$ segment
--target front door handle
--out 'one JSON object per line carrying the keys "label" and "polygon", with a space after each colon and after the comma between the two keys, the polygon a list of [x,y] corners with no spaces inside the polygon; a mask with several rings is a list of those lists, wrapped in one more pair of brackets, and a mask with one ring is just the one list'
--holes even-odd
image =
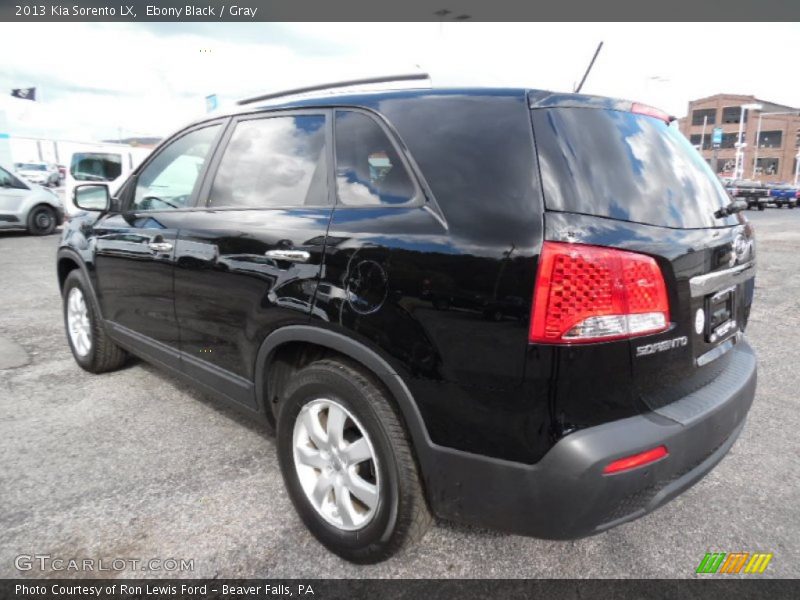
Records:
{"label": "front door handle", "polygon": [[148,245],[151,250],[155,252],[159,252],[163,253],[170,252],[173,248],[173,244],[169,242],[152,242],[148,244]]}
{"label": "front door handle", "polygon": [[286,250],[276,249],[265,252],[265,256],[268,258],[280,261],[296,262],[301,263],[308,262],[311,256],[309,252],[302,250]]}

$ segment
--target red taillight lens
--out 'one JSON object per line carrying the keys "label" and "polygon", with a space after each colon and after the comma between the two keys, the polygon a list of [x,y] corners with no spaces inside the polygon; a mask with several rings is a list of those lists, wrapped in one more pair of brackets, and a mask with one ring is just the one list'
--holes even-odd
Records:
{"label": "red taillight lens", "polygon": [[603,470],[603,474],[612,474],[644,466],[650,464],[668,456],[668,452],[666,447],[662,445],[652,449],[611,462]]}
{"label": "red taillight lens", "polygon": [[540,256],[529,335],[529,341],[543,343],[584,343],[622,338],[664,331],[669,327],[669,309],[666,288],[661,271],[653,258],[632,252],[588,245],[556,242],[545,242]]}

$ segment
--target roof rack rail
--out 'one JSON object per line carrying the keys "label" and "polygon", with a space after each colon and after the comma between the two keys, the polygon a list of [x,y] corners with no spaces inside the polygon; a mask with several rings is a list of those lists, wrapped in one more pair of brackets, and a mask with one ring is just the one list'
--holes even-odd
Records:
{"label": "roof rack rail", "polygon": [[406,74],[368,78],[329,83],[287,90],[248,98],[237,101],[237,105],[245,105],[266,100],[295,95],[316,91],[361,85],[399,81],[430,80],[430,75],[426,73],[414,73],[412,74]]}

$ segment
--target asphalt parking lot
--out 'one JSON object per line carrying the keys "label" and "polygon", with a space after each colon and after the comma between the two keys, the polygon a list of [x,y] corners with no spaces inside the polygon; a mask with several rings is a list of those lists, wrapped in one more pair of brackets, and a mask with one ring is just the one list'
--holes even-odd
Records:
{"label": "asphalt parking lot", "polygon": [[[800,370],[798,366],[800,331],[800,210],[772,209],[747,214],[757,228],[759,268],[755,305],[747,332],[759,358],[759,390],[745,430],[727,458],[697,486],[651,515],[592,538],[570,542],[550,542],[439,522],[418,546],[382,564],[362,568],[343,561],[320,546],[299,521],[283,488],[272,440],[262,429],[145,363],[135,361],[121,371],[96,377],[81,370],[72,359],[64,335],[54,258],[59,235],[36,239],[20,233],[0,233],[0,339],[21,345],[20,366],[0,369],[0,577],[42,576],[41,571],[17,571],[14,558],[22,554],[48,554],[55,558],[194,559],[194,577],[611,577],[691,577],[706,552],[771,552],[775,555],[764,576],[800,577]],[[141,573],[126,571],[117,575],[131,578]],[[73,575],[48,571],[44,576]],[[162,570],[147,575],[171,576]]]}

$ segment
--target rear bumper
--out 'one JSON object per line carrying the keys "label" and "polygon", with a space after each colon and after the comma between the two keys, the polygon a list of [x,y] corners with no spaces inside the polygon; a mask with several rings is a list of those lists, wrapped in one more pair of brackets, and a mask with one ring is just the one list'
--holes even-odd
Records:
{"label": "rear bumper", "polygon": [[[533,536],[554,539],[571,539],[591,535],[639,517],[659,507],[696,483],[724,457],[739,435],[754,397],[756,384],[756,359],[750,346],[742,339],[733,349],[730,364],[716,380],[698,391],[654,412],[609,423],[571,434],[559,441],[537,465],[525,465],[437,447],[426,448],[424,461],[427,491],[433,511],[440,517]],[[612,475],[602,475],[603,467],[616,459],[641,452],[663,444],[668,448],[669,456],[648,466]]]}

